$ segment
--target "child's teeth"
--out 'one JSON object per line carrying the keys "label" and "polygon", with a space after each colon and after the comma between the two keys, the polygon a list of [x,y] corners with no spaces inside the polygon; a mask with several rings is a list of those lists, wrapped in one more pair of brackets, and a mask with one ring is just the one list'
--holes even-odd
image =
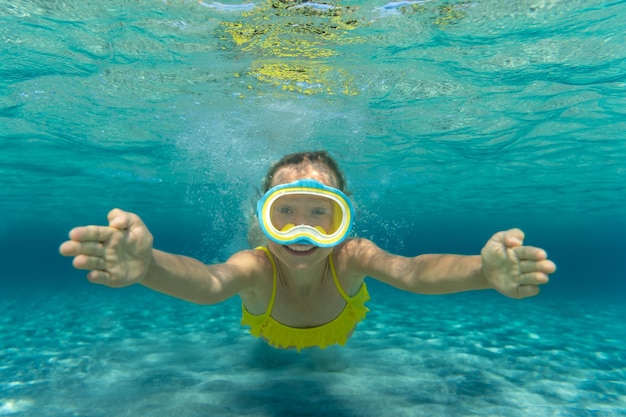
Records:
{"label": "child's teeth", "polygon": [[291,246],[290,244],[289,249],[300,252],[304,252],[309,250],[313,248],[313,245],[305,245]]}

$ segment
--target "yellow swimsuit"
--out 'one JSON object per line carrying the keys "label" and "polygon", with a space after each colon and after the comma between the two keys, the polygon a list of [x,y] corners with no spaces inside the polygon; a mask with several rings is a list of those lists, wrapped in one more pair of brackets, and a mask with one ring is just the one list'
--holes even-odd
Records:
{"label": "yellow swimsuit", "polygon": [[346,306],[336,318],[329,322],[320,326],[309,328],[296,328],[287,326],[275,320],[271,315],[275,299],[277,283],[277,270],[275,261],[269,250],[265,247],[260,247],[256,250],[263,250],[271,261],[273,268],[273,285],[272,294],[266,312],[260,315],[252,315],[243,304],[241,325],[251,326],[249,330],[252,335],[266,339],[269,344],[277,348],[295,348],[299,351],[303,348],[317,346],[323,349],[332,344],[344,345],[354,329],[357,323],[363,320],[369,310],[364,303],[370,299],[365,282],[353,297],[348,296],[342,288],[337,278],[331,254],[329,260],[332,276],[338,291],[346,302]]}

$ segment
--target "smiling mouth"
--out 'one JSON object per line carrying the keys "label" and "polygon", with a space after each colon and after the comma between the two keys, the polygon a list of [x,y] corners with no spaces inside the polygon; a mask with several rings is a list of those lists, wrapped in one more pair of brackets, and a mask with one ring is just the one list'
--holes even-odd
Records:
{"label": "smiling mouth", "polygon": [[297,256],[301,256],[310,254],[314,252],[317,248],[316,246],[312,245],[307,245],[298,244],[294,245],[285,245],[283,246],[289,253]]}

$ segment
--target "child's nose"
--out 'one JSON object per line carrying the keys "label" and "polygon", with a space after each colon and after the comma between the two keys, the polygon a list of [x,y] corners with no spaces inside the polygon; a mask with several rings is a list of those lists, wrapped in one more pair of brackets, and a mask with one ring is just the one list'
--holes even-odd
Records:
{"label": "child's nose", "polygon": [[311,216],[305,213],[299,213],[296,217],[296,224],[299,225],[308,225],[312,226],[312,220]]}

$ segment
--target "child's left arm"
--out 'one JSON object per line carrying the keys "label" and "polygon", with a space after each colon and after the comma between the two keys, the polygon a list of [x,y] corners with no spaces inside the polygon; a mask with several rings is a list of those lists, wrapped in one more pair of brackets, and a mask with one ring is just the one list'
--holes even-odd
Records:
{"label": "child's left arm", "polygon": [[401,289],[421,294],[441,294],[492,288],[505,295],[514,298],[523,298],[536,295],[539,291],[538,286],[548,282],[548,275],[556,270],[555,264],[547,258],[547,254],[543,249],[523,245],[524,233],[518,229],[512,229],[508,231],[496,233],[483,248],[480,255],[470,256],[439,254],[431,254],[408,258],[387,253],[369,241],[361,239],[352,242],[352,266],[361,273]]}

